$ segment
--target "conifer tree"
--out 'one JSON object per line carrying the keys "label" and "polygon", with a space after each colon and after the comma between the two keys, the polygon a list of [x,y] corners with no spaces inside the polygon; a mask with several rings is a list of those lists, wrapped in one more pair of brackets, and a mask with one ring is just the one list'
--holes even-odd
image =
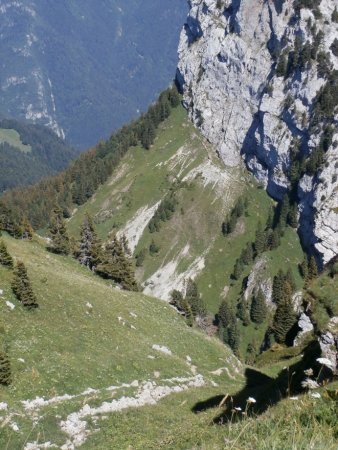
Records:
{"label": "conifer tree", "polygon": [[254,254],[253,253],[253,248],[251,243],[248,243],[246,247],[243,250],[240,258],[242,262],[246,265],[248,265],[252,263]]}
{"label": "conifer tree", "polygon": [[289,332],[295,323],[296,318],[291,301],[287,300],[283,300],[277,307],[274,317],[273,322],[272,329],[277,343],[281,344],[285,344],[288,332]]}
{"label": "conifer tree", "polygon": [[24,217],[21,224],[22,232],[22,237],[23,239],[32,240],[34,231],[31,224],[26,216],[24,216]]}
{"label": "conifer tree", "polygon": [[282,201],[279,206],[279,218],[278,227],[281,229],[279,230],[284,230],[284,229],[286,226],[290,208],[289,198],[287,194],[285,194]]}
{"label": "conifer tree", "polygon": [[291,227],[296,228],[298,227],[298,208],[296,203],[294,203],[294,204],[290,206],[290,209],[288,215],[288,223]]}
{"label": "conifer tree", "polygon": [[7,249],[7,248],[3,240],[1,238],[0,243],[0,265],[7,266],[5,267],[13,268],[13,260]]}
{"label": "conifer tree", "polygon": [[49,232],[51,243],[48,249],[53,252],[58,254],[67,255],[70,253],[71,248],[70,244],[70,240],[68,236],[62,211],[57,205],[53,210],[49,228]]}
{"label": "conifer tree", "polygon": [[0,384],[5,385],[9,385],[11,382],[11,368],[10,361],[8,355],[5,351],[0,350]]}
{"label": "conifer tree", "polygon": [[188,326],[193,326],[193,323],[194,319],[190,304],[189,303],[186,298],[184,298],[181,292],[177,290],[173,290],[171,294],[170,304],[172,305],[180,312],[185,316],[186,320]]}
{"label": "conifer tree", "polygon": [[236,356],[239,356],[240,335],[240,333],[236,320],[228,327],[227,331],[226,329],[227,334],[226,343],[229,343],[228,344],[233,351]]}
{"label": "conifer tree", "polygon": [[14,269],[13,277],[11,285],[13,291],[18,300],[28,309],[38,308],[37,300],[33,292],[32,286],[28,276],[26,267],[22,261],[18,261]]}
{"label": "conifer tree", "polygon": [[242,273],[243,273],[244,267],[243,263],[242,263],[241,259],[237,259],[235,263],[234,270],[232,275],[235,280],[239,280]]}
{"label": "conifer tree", "polygon": [[264,322],[267,316],[268,311],[264,295],[261,289],[259,289],[256,295],[253,296],[250,313],[251,320],[255,323],[260,324]]}
{"label": "conifer tree", "polygon": [[206,310],[203,300],[202,300],[198,291],[197,285],[192,279],[188,279],[186,289],[186,294],[185,298],[188,303],[189,304],[194,318],[198,317],[205,317],[207,313]]}
{"label": "conifer tree", "polygon": [[218,314],[218,318],[220,323],[224,329],[225,329],[234,322],[236,321],[235,313],[234,312],[233,308],[229,303],[229,302],[224,299],[223,299],[219,308]]}
{"label": "conifer tree", "polygon": [[311,280],[317,277],[318,275],[318,268],[316,260],[314,256],[315,255],[312,255],[309,260],[308,271],[308,278]]}
{"label": "conifer tree", "polygon": [[291,288],[291,289],[293,293],[296,289],[296,283],[294,278],[293,273],[290,267],[289,267],[286,273],[285,277],[285,281],[288,282]]}
{"label": "conifer tree", "polygon": [[87,214],[84,218],[81,228],[81,239],[80,246],[77,258],[81,264],[87,267],[91,270],[95,270],[96,266],[101,262],[102,256],[101,243],[97,237],[93,222],[91,217]]}
{"label": "conifer tree", "polygon": [[102,261],[96,268],[96,273],[105,278],[111,279],[116,283],[121,285],[124,290],[137,291],[138,287],[135,277],[134,270],[130,261],[124,253],[122,244],[115,235],[110,243],[107,244],[105,250]]}
{"label": "conifer tree", "polygon": [[274,303],[278,305],[280,303],[281,303],[284,297],[284,275],[281,269],[273,279],[272,295],[272,299]]}
{"label": "conifer tree", "polygon": [[238,304],[237,309],[237,315],[240,320],[242,320],[244,326],[248,326],[250,323],[250,317],[249,312],[248,303],[245,299],[244,295],[242,295]]}

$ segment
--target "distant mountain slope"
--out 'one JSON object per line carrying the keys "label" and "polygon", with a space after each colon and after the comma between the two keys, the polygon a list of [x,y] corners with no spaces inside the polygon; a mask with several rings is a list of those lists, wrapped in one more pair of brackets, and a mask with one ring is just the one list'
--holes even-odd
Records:
{"label": "distant mountain slope", "polygon": [[11,117],[30,119],[37,123],[46,124],[61,136],[65,136],[71,144],[83,149],[95,144],[99,139],[107,137],[113,128],[117,128],[138,115],[139,110],[144,110],[163,88],[167,87],[175,72],[179,31],[186,15],[186,2],[182,0],[147,0],[140,2],[136,0],[104,0],[99,3],[88,0],[79,0],[48,2],[41,0],[22,0],[3,4],[0,9],[0,57],[3,62],[0,79],[0,102],[2,112]]}
{"label": "distant mountain slope", "polygon": [[70,147],[51,130],[44,126],[28,124],[16,120],[0,119],[0,192],[18,186],[32,184],[38,181],[43,177],[48,175],[52,175],[64,169],[77,154],[75,150]]}

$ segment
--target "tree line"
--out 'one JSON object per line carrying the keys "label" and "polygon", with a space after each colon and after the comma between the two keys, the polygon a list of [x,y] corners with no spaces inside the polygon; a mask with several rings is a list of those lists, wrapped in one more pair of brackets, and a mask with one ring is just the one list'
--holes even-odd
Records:
{"label": "tree line", "polygon": [[161,94],[156,102],[143,114],[138,119],[123,127],[115,133],[106,141],[102,141],[94,148],[80,155],[67,169],[55,176],[45,178],[35,185],[30,187],[13,189],[6,192],[0,197],[0,229],[4,230],[16,237],[20,236],[23,221],[25,217],[35,230],[45,227],[49,223],[51,212],[56,204],[60,206],[64,217],[69,217],[74,206],[82,205],[93,195],[97,188],[107,180],[122,158],[131,147],[141,145],[146,149],[150,148],[156,136],[156,130],[161,122],[165,120],[170,114],[171,110],[179,105],[180,99],[176,86],[172,86]]}

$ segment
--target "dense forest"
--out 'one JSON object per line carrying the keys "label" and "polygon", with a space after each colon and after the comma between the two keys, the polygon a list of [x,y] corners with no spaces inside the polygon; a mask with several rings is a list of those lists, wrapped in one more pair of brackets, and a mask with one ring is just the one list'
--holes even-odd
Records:
{"label": "dense forest", "polygon": [[0,199],[0,229],[6,230],[13,235],[20,236],[22,232],[22,225],[25,219],[29,221],[35,229],[44,228],[49,222],[50,214],[56,204],[61,207],[64,217],[69,217],[74,206],[83,204],[93,195],[98,186],[105,182],[126,152],[133,146],[140,145],[145,149],[149,149],[156,136],[156,127],[170,115],[171,108],[178,106],[180,101],[177,89],[173,86],[162,93],[154,104],[149,107],[148,111],[138,119],[123,127],[115,133],[106,141],[102,141],[94,148],[80,155],[67,169],[55,176],[45,178],[35,185],[28,188],[18,188],[5,192]]}
{"label": "dense forest", "polygon": [[15,130],[18,134],[22,144],[31,150],[23,153],[14,143],[8,143],[4,138],[0,146],[0,192],[18,186],[22,186],[32,184],[38,181],[44,176],[53,175],[62,170],[77,156],[77,152],[70,147],[51,130],[43,126],[30,124],[10,119],[0,119],[0,129],[5,130]]}

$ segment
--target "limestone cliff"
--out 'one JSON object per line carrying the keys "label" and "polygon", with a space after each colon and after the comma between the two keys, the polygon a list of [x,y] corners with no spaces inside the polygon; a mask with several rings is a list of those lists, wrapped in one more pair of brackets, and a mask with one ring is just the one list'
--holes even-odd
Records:
{"label": "limestone cliff", "polygon": [[194,123],[200,128],[205,136],[215,147],[226,165],[235,166],[245,163],[273,197],[281,200],[287,191],[292,193],[297,200],[300,217],[300,233],[306,246],[314,246],[325,264],[338,253],[338,240],[335,236],[338,229],[338,154],[336,149],[338,136],[337,128],[338,78],[338,0],[191,0],[188,18],[181,35],[177,79],[183,90],[184,102]]}

